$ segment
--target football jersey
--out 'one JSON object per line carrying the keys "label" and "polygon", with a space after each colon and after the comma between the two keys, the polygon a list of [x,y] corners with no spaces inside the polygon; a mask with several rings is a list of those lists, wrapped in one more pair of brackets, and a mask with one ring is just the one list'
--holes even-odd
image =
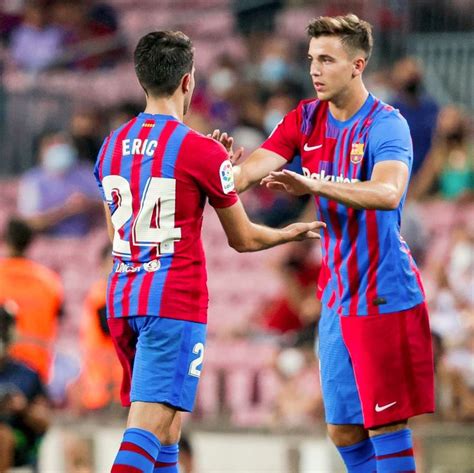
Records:
{"label": "football jersey", "polygon": [[149,315],[206,323],[207,319],[208,294],[205,260],[201,239],[201,230],[204,206],[207,198],[213,207],[222,208],[233,205],[239,199],[234,189],[232,167],[224,147],[219,143],[192,130],[171,116],[142,113],[110,134],[100,150],[94,173],[104,199],[108,203],[115,232],[113,243],[114,266],[107,287],[107,317]]}
{"label": "football jersey", "polygon": [[[322,232],[323,267],[319,277],[318,288],[322,302],[342,315],[362,315],[392,312],[410,308],[421,302],[424,297],[419,272],[407,246],[400,234],[401,215],[406,193],[395,210],[357,210],[326,198],[316,196],[316,205],[319,219],[328,225]],[[390,160],[402,161],[411,169],[413,157],[409,128],[404,118],[392,107],[369,95],[361,109],[347,121],[338,121],[330,113],[327,101],[307,100],[300,102],[297,108],[289,112],[262,146],[291,161],[295,155],[301,155],[303,174],[309,178],[348,183],[370,180],[375,165],[380,162]]]}

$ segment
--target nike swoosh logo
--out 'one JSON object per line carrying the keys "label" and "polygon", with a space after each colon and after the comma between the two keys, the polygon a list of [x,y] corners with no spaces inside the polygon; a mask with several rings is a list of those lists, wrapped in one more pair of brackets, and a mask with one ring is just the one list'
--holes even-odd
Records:
{"label": "nike swoosh logo", "polygon": [[381,412],[393,406],[398,402],[396,401],[393,402],[388,404],[387,404],[383,406],[379,406],[378,403],[375,406],[375,411],[377,412]]}
{"label": "nike swoosh logo", "polygon": [[304,148],[305,151],[311,151],[316,150],[322,147],[323,146],[322,144],[314,146],[308,146],[308,143],[305,143]]}

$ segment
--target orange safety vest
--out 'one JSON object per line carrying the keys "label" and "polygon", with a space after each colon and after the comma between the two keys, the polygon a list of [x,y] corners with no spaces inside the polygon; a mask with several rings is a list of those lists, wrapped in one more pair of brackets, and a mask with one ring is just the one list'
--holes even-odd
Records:
{"label": "orange safety vest", "polygon": [[94,284],[90,289],[86,297],[84,308],[85,312],[81,332],[81,346],[83,354],[83,370],[77,387],[81,392],[81,404],[88,409],[98,409],[106,407],[111,402],[120,402],[120,388],[122,380],[122,369],[117,357],[111,337],[103,332],[97,312],[106,305],[106,292],[107,280],[101,280]]}
{"label": "orange safety vest", "polygon": [[56,338],[58,317],[63,300],[63,288],[59,277],[55,272],[40,264],[25,258],[0,258],[0,304],[10,299],[18,305],[18,311],[16,315],[16,337],[10,348],[10,355],[14,358],[23,362],[38,371],[43,381],[48,382],[51,367],[54,344]]}

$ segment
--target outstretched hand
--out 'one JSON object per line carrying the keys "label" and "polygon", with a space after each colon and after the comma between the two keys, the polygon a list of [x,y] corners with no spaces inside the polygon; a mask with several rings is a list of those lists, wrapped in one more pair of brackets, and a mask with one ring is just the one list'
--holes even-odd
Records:
{"label": "outstretched hand", "polygon": [[314,193],[315,181],[311,180],[311,179],[289,170],[285,170],[281,171],[272,172],[266,177],[261,180],[260,184],[264,185],[268,188],[287,192],[293,195],[298,196]]}
{"label": "outstretched hand", "polygon": [[300,222],[291,224],[287,226],[282,229],[283,231],[288,233],[289,241],[300,241],[308,239],[320,239],[320,234],[314,230],[327,227],[325,223],[320,221],[314,221],[309,223],[304,223]]}
{"label": "outstretched hand", "polygon": [[225,147],[229,154],[229,159],[234,166],[243,156],[244,148],[240,146],[234,153],[233,148],[234,140],[232,136],[229,136],[226,132],[222,132],[218,129],[215,129],[212,134],[208,134],[207,136],[212,138],[221,143]]}

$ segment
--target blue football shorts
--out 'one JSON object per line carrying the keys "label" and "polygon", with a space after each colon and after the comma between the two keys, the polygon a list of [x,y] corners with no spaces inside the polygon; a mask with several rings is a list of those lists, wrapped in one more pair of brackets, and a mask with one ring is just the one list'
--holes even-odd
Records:
{"label": "blue football shorts", "polygon": [[121,395],[122,405],[128,406],[135,401],[161,403],[182,411],[192,412],[194,405],[203,361],[207,326],[200,323],[150,316],[108,318],[108,322],[113,342],[123,369]]}
{"label": "blue football shorts", "polygon": [[325,412],[326,423],[333,424],[363,424],[362,408],[350,355],[343,339],[339,315],[323,305],[318,332],[319,336],[316,345],[316,353],[319,358],[320,366],[321,385]]}

